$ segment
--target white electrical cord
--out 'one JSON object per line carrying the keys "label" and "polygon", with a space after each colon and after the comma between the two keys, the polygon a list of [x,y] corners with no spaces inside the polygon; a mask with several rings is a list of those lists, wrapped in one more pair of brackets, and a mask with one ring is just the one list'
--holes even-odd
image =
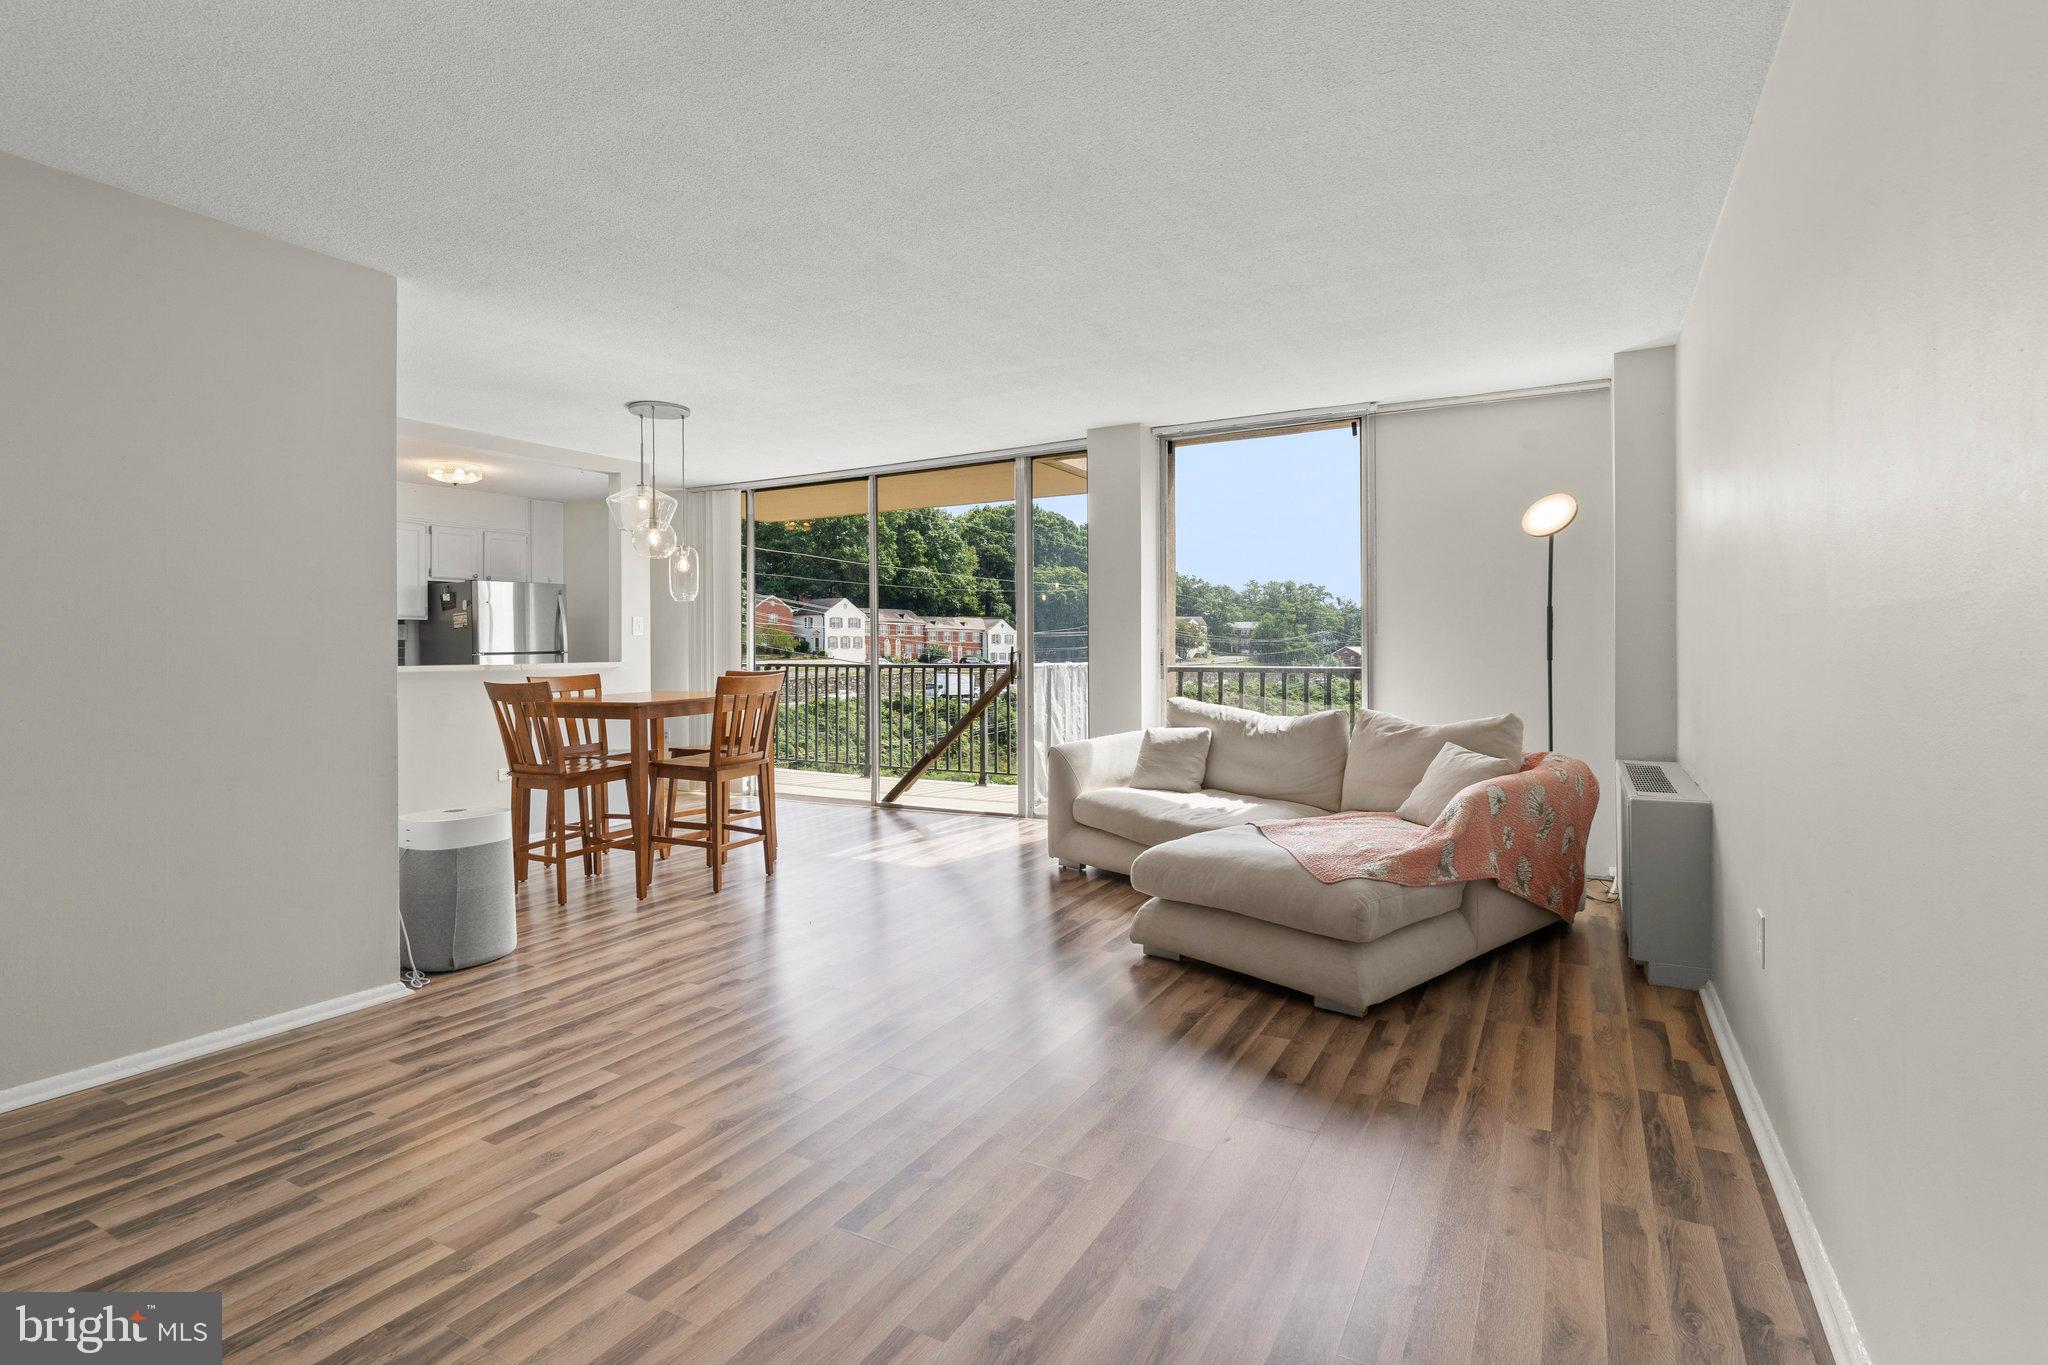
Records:
{"label": "white electrical cord", "polygon": [[407,966],[406,970],[401,972],[400,983],[412,990],[422,989],[428,983],[428,979],[417,967],[409,937],[409,932],[401,911],[400,916],[401,934]]}

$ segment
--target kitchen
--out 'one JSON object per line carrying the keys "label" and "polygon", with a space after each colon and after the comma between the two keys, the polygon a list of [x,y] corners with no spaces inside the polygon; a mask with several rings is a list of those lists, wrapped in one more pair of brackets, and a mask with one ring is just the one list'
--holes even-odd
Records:
{"label": "kitchen", "polygon": [[649,580],[644,561],[624,555],[603,499],[632,478],[633,462],[416,422],[400,422],[395,491],[396,603],[393,644],[398,682],[398,807],[403,811],[458,805],[499,805],[510,801],[504,759],[481,683],[552,673],[598,673],[608,693],[640,690],[648,685]]}

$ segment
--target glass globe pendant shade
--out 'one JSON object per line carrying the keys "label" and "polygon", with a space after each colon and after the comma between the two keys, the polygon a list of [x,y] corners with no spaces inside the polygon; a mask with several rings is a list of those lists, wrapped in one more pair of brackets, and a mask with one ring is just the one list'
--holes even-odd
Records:
{"label": "glass globe pendant shade", "polygon": [[637,525],[630,534],[630,543],[639,554],[651,560],[667,558],[674,553],[678,540],[677,534],[671,526],[650,519]]}
{"label": "glass globe pendant shade", "polygon": [[676,499],[648,484],[640,484],[612,494],[606,499],[615,530],[631,531],[650,520],[664,527],[672,523],[677,507]]}
{"label": "glass globe pendant shade", "polygon": [[668,585],[672,599],[678,602],[689,602],[697,599],[701,586],[700,560],[697,550],[692,546],[686,544],[678,547],[668,562]]}

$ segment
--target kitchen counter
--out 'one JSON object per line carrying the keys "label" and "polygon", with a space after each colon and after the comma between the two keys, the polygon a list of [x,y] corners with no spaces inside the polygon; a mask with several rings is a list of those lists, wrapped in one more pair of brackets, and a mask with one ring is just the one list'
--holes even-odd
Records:
{"label": "kitchen counter", "polygon": [[396,672],[402,676],[408,674],[433,674],[502,672],[540,675],[615,670],[624,666],[618,661],[597,661],[523,665],[475,664],[433,665],[395,665]]}

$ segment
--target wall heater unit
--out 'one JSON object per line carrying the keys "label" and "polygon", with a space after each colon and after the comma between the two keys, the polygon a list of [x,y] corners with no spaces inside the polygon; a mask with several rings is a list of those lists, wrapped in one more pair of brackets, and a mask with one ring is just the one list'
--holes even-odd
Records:
{"label": "wall heater unit", "polygon": [[1620,760],[1621,841],[1616,888],[1630,959],[1642,963],[1652,984],[1698,989],[1709,979],[1713,947],[1711,896],[1711,803],[1696,783],[1675,762]]}

